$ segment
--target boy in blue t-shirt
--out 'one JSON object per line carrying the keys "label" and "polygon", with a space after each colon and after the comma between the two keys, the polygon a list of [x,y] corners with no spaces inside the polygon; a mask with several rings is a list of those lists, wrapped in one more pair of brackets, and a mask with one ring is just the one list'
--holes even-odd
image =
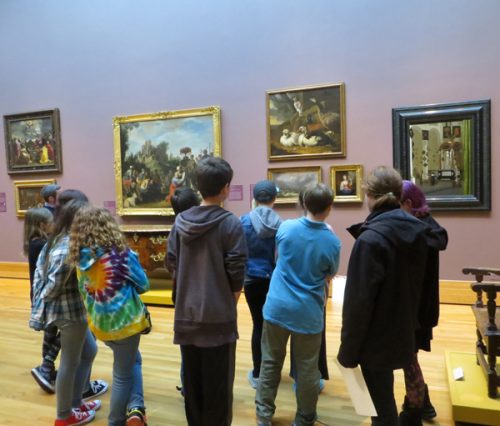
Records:
{"label": "boy in blue t-shirt", "polygon": [[321,342],[326,281],[334,276],[338,268],[341,242],[325,222],[332,208],[333,193],[325,184],[317,184],[305,189],[301,195],[306,209],[306,216],[297,219],[285,221],[280,227],[276,236],[278,256],[277,264],[272,276],[269,291],[263,311],[264,319],[262,342],[262,363],[256,397],[256,411],[258,424],[262,426],[270,425],[276,408],[275,401],[286,351],[287,342],[290,335],[297,371],[297,410],[295,420],[296,426],[313,425],[317,417],[316,408],[319,391],[319,382],[318,359]]}

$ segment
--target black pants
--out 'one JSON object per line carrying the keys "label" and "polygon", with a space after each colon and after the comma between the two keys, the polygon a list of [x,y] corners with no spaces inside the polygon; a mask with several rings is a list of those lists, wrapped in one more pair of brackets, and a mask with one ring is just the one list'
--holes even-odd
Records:
{"label": "black pants", "polygon": [[269,288],[270,280],[266,279],[250,278],[245,279],[245,285],[244,294],[251,313],[253,324],[251,344],[253,365],[253,377],[258,378],[260,374],[261,358],[261,341],[263,325],[263,315],[262,310],[265,303]]}
{"label": "black pants", "polygon": [[372,417],[372,426],[398,426],[398,413],[396,403],[394,397],[394,375],[393,370],[373,370],[365,368],[361,366],[362,372],[375,408],[377,412],[377,417]]}
{"label": "black pants", "polygon": [[55,361],[60,351],[61,346],[60,339],[60,334],[58,328],[53,324],[45,328],[44,332],[42,350],[42,362],[41,367],[44,372],[49,374],[53,374],[55,370]]}
{"label": "black pants", "polygon": [[233,386],[234,380],[235,360],[236,342],[220,346],[205,348],[189,345],[181,345],[181,348],[184,370],[185,413],[189,426],[230,426],[232,421]]}

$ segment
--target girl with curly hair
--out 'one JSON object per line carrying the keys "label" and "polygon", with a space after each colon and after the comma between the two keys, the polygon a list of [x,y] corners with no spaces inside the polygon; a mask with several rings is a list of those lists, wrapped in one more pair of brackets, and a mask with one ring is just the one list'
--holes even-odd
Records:
{"label": "girl with curly hair", "polygon": [[77,268],[79,288],[86,308],[89,326],[95,336],[112,349],[114,355],[112,391],[108,421],[109,426],[128,425],[146,425],[146,419],[143,392],[142,373],[142,360],[139,350],[140,334],[149,327],[144,304],[138,296],[149,289],[149,282],[136,254],[127,245],[124,237],[110,213],[105,209],[88,205],[79,210],[71,227],[70,248],[70,260]]}

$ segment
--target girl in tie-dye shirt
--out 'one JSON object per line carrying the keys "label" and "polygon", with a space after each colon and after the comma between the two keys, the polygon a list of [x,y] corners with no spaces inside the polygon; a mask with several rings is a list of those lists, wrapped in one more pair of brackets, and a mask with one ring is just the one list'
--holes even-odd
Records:
{"label": "girl in tie-dye shirt", "polygon": [[149,325],[145,312],[145,307],[138,295],[149,289],[149,282],[136,254],[127,245],[124,237],[110,213],[106,209],[90,206],[86,206],[77,213],[71,229],[70,250],[71,259],[77,268],[79,287],[87,312],[89,326],[95,336],[112,349],[114,354],[112,395],[110,405],[109,426],[128,424],[146,425],[146,420],[142,381],[142,362],[139,350],[140,335]]}

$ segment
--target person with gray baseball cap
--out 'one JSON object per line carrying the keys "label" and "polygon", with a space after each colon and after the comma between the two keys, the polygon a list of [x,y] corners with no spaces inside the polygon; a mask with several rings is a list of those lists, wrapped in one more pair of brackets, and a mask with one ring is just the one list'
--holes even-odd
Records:
{"label": "person with gray baseball cap", "polygon": [[278,192],[275,183],[269,180],[263,180],[256,183],[253,189],[253,194],[255,209],[240,218],[246,239],[248,250],[244,286],[244,294],[252,316],[253,326],[251,345],[252,349],[253,369],[248,372],[248,380],[251,386],[256,390],[259,378],[261,361],[261,339],[263,322],[262,311],[266,298],[272,273],[275,266],[275,235],[282,221],[279,215],[272,209]]}
{"label": "person with gray baseball cap", "polygon": [[44,207],[50,211],[54,216],[56,203],[57,195],[57,191],[61,189],[61,186],[56,184],[48,184],[43,187],[40,193],[44,200]]}

